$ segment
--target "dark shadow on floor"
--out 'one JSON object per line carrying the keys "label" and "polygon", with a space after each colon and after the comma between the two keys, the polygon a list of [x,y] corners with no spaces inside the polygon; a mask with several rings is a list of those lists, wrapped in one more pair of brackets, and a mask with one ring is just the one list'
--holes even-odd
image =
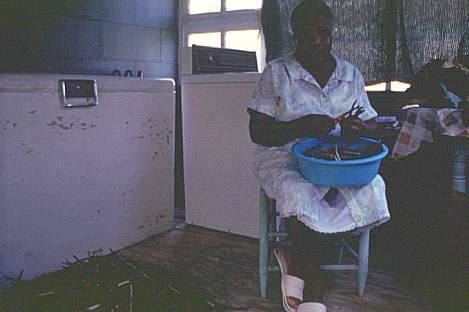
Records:
{"label": "dark shadow on floor", "polygon": [[392,220],[373,231],[372,239],[373,261],[379,263],[402,281],[410,290],[444,311],[469,311],[469,302],[467,294],[469,283],[469,267],[467,250],[469,233],[469,197],[459,193],[452,192],[452,156],[451,139],[440,137],[435,139],[435,143],[423,146],[417,153],[397,162],[390,161],[384,162],[381,171],[387,186],[387,194]]}

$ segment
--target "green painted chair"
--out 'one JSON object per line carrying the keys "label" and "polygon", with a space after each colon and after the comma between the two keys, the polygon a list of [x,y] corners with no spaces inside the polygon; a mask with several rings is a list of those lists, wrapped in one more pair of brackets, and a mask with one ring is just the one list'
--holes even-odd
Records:
{"label": "green painted chair", "polygon": [[[268,198],[264,190],[260,189],[260,216],[259,259],[259,274],[261,297],[267,298],[267,292],[269,276],[269,272],[279,271],[278,265],[276,265],[275,258],[273,254],[273,250],[275,246],[281,243],[279,238],[287,238],[287,231],[277,231],[277,216],[275,200]],[[370,230],[356,230],[345,233],[338,254],[337,264],[320,265],[322,270],[335,271],[347,270],[348,271],[358,271],[358,295],[363,296],[367,280]],[[358,252],[353,249],[347,241],[345,236],[350,237],[359,237],[359,243]],[[357,263],[347,264],[343,263],[344,252],[346,250],[357,259]]]}

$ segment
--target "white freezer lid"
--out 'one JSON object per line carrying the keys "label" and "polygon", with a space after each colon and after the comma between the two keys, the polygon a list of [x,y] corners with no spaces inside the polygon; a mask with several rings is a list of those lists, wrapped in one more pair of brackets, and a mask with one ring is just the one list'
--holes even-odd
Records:
{"label": "white freezer lid", "polygon": [[128,77],[123,77],[99,75],[85,75],[63,74],[31,73],[0,73],[0,92],[50,92],[59,93],[59,81],[64,79],[79,80],[97,80],[98,93],[109,92],[149,92],[154,93],[167,92],[170,90],[174,92],[175,87],[175,83],[173,79],[144,79]]}

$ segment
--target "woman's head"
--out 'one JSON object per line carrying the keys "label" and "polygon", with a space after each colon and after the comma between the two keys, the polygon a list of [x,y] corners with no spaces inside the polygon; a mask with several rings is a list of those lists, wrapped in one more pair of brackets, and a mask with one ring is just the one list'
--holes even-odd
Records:
{"label": "woman's head", "polygon": [[306,50],[318,57],[330,55],[331,45],[331,30],[332,14],[330,9],[324,1],[320,0],[303,0],[293,11],[291,15],[290,21],[294,36],[297,42],[297,49]]}

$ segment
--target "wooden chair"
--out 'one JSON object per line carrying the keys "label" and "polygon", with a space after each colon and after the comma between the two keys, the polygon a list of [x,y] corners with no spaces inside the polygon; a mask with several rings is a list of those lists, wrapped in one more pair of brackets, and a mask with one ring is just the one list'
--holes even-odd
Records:
{"label": "wooden chair", "polygon": [[[277,226],[277,216],[275,200],[268,198],[264,190],[260,189],[260,226],[259,249],[259,274],[261,297],[267,298],[267,289],[269,276],[269,272],[275,271],[279,271],[278,267],[275,263],[273,252],[274,247],[279,244],[279,238],[287,238],[287,231],[278,231]],[[368,269],[369,243],[370,229],[364,230],[356,230],[344,233],[344,237],[340,248],[338,254],[337,264],[320,265],[322,270],[331,270],[335,271],[342,270],[351,270],[358,271],[358,295],[363,296],[366,284]],[[344,250],[349,251],[358,261],[352,264],[343,264]],[[345,236],[359,237],[359,243],[358,252],[353,249],[347,241]]]}

